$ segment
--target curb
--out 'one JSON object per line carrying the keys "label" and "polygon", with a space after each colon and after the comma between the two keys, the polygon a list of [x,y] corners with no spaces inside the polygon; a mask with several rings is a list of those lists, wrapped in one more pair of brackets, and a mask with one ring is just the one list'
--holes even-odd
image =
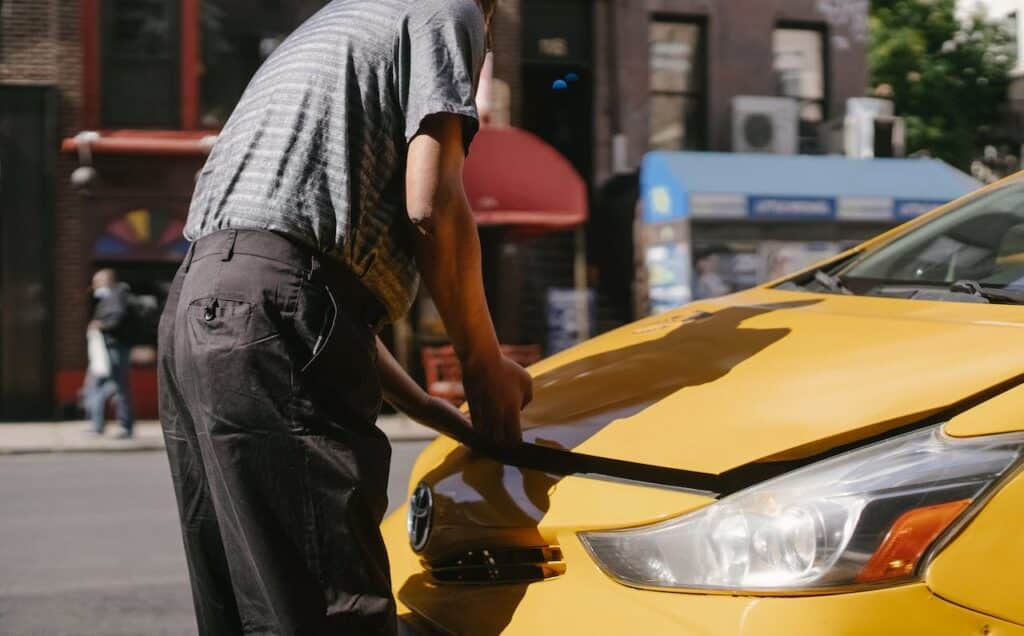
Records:
{"label": "curb", "polygon": [[430,441],[439,436],[437,432],[416,423],[401,415],[389,415],[378,418],[377,426],[392,441]]}
{"label": "curb", "polygon": [[[57,453],[99,453],[148,452],[164,450],[164,442],[158,421],[138,422],[136,437],[128,440],[88,437],[83,433],[84,422],[0,424],[0,457],[10,456]],[[378,426],[392,442],[421,442],[433,440],[438,434],[399,415],[386,415],[379,418]]]}
{"label": "curb", "polygon": [[96,452],[109,453],[150,452],[164,449],[164,444],[160,442],[146,443],[135,443],[129,442],[124,444],[108,443],[100,443],[89,445],[48,446],[44,445],[34,446],[28,445],[7,447],[0,444],[0,457],[39,454],[67,454]]}

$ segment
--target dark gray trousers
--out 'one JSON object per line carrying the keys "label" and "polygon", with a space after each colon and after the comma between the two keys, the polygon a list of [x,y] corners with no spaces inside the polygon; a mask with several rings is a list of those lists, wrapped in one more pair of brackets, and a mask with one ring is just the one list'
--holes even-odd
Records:
{"label": "dark gray trousers", "polygon": [[176,276],[160,326],[160,413],[178,504],[200,634],[394,634],[396,627],[387,558],[379,528],[387,503],[386,490],[390,453],[388,439],[375,427],[381,396],[375,365],[374,333],[370,323],[377,315],[366,295],[334,274],[307,251],[272,233],[228,230],[198,240]]}

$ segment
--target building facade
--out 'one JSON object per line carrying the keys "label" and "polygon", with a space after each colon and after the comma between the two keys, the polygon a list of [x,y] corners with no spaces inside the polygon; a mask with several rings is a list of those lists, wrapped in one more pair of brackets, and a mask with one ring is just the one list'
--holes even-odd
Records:
{"label": "building facade", "polygon": [[[618,170],[635,170],[644,154],[652,149],[733,151],[732,104],[736,96],[780,96],[797,98],[800,108],[802,152],[824,152],[817,139],[817,125],[843,115],[847,98],[864,96],[867,74],[868,1],[862,0],[525,0],[507,2],[501,14],[506,48],[497,48],[496,74],[513,85],[512,123],[534,130],[556,142],[572,139],[589,146],[590,160],[578,162],[594,184],[600,184]],[[584,81],[582,103],[569,103],[572,123],[591,134],[553,130],[559,109],[551,104],[568,100],[550,90],[553,80],[574,73]]]}
{"label": "building facade", "polygon": [[79,129],[81,96],[80,4],[63,0],[5,0],[0,7],[0,193],[0,329],[0,418],[46,417],[52,414],[54,379],[60,364],[79,365],[82,359],[87,277],[79,250],[84,230],[79,199],[66,185],[77,164],[72,158],[58,154],[59,139]]}
{"label": "building facade", "polygon": [[[796,152],[815,154],[835,150],[826,131],[844,116],[847,98],[864,96],[867,78],[868,0],[504,0],[498,18],[495,75],[508,85],[510,122],[538,134],[569,158],[591,185],[591,218],[587,225],[590,284],[596,291],[598,331],[633,318],[632,289],[636,265],[632,239],[635,201],[638,195],[637,172],[644,155],[653,150],[735,151],[741,137],[766,135],[754,117],[749,130],[733,127],[734,102],[743,96],[785,98],[795,103],[799,122],[791,132]],[[553,235],[533,244],[505,246],[514,253],[501,265],[513,271],[537,270],[534,278],[562,287],[569,282],[570,239]],[[500,322],[510,325],[509,339],[537,338],[537,315],[544,313],[543,298],[499,293],[493,298],[505,307]]]}
{"label": "building facade", "polygon": [[[255,3],[244,0],[3,0],[0,4],[0,85],[4,90],[48,92],[50,105],[31,143],[41,158],[39,200],[18,209],[4,206],[0,236],[4,266],[0,360],[4,360],[0,417],[50,416],[74,399],[85,369],[84,329],[90,313],[89,277],[97,267],[113,266],[136,292],[162,296],[186,247],[180,235],[196,175],[212,142],[252,73],[282,39],[325,0],[284,0]],[[801,151],[820,152],[816,131],[820,123],[842,115],[845,99],[863,94],[866,77],[867,0],[501,0],[495,26],[491,120],[531,130],[563,153],[586,179],[593,193],[590,232],[591,283],[598,287],[598,322],[609,326],[627,319],[620,288],[629,281],[615,272],[632,271],[630,185],[644,154],[653,149],[732,150],[731,107],[735,96],[791,96],[799,102]],[[488,243],[489,279],[502,290],[492,295],[504,340],[518,344],[543,338],[544,288],[573,286],[573,235],[560,233],[529,241],[506,241],[497,233]],[[138,351],[137,383],[153,383],[152,349]],[[8,129],[27,131],[10,103],[0,105]],[[36,245],[50,267],[28,268],[25,245]],[[143,391],[140,411],[152,413],[151,391]],[[14,278],[12,261],[37,273]],[[20,222],[32,213],[42,220],[29,230]]]}

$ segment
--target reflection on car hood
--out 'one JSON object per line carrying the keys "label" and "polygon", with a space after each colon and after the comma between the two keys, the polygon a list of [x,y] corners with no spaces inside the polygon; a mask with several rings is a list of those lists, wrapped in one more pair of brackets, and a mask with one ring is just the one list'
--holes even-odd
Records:
{"label": "reflection on car hood", "polygon": [[592,340],[535,366],[535,399],[524,415],[524,438],[529,443],[614,460],[714,474],[720,474],[754,462],[796,459],[810,456],[920,420],[1024,375],[1024,311],[1021,307],[914,301],[802,293],[757,289],[650,318]]}
{"label": "reflection on car hood", "polygon": [[[810,294],[759,289],[661,315],[605,335],[534,366],[535,400],[524,414],[526,447],[510,453],[477,452],[446,439],[433,444],[418,459],[413,478],[433,488],[434,532],[422,556],[430,559],[488,546],[522,547],[556,545],[562,532],[653,523],[706,505],[713,495],[734,492],[819,454],[881,434],[1011,386],[1024,371],[1024,308]],[[967,422],[970,435],[993,431],[990,425]],[[1017,424],[997,416],[997,430]],[[651,483],[684,488],[650,488]]]}

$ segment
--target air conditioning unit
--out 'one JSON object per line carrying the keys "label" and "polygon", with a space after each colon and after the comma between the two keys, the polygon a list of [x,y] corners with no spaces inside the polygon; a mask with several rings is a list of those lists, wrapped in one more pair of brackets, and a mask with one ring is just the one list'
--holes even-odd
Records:
{"label": "air conditioning unit", "polygon": [[846,155],[853,158],[900,157],[905,156],[905,123],[902,118],[894,116],[894,103],[889,100],[873,98],[852,98],[847,101],[846,115],[844,119],[844,147]]}
{"label": "air conditioning unit", "polygon": [[795,99],[782,97],[738,96],[732,100],[732,147],[734,152],[745,153],[797,154],[799,145],[799,106]]}

